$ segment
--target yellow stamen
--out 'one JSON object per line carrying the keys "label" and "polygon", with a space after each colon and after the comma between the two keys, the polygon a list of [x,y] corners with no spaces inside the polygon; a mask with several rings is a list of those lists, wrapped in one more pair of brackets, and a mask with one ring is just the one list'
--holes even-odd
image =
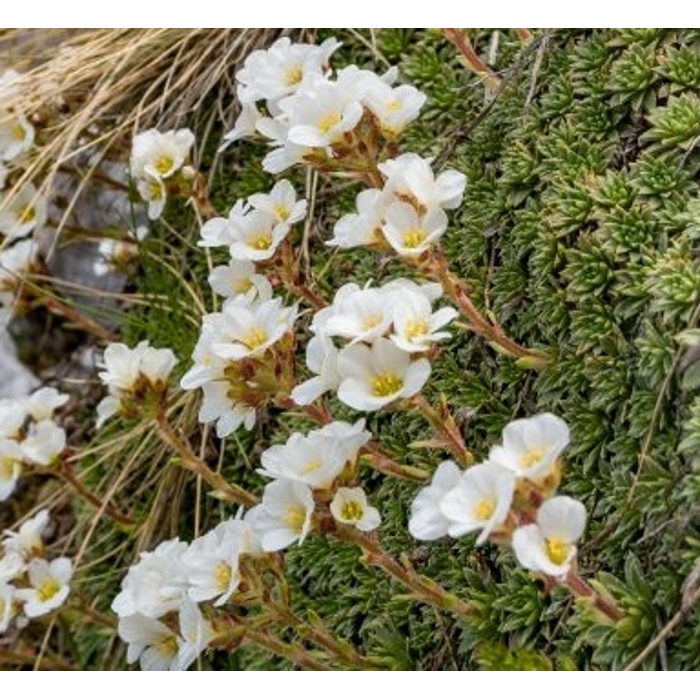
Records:
{"label": "yellow stamen", "polygon": [[0,460],[0,482],[7,481],[11,480],[13,477],[16,460],[12,458],[5,458]]}
{"label": "yellow stamen", "polygon": [[392,99],[387,105],[387,109],[392,112],[399,111],[401,108],[401,103],[396,99]]}
{"label": "yellow stamen", "polygon": [[37,596],[42,603],[50,600],[61,590],[61,584],[56,579],[48,578],[43,581],[37,588]]}
{"label": "yellow stamen", "polygon": [[36,211],[33,205],[29,204],[21,210],[18,214],[18,219],[19,223],[24,224],[28,224],[36,220]]}
{"label": "yellow stamen", "polygon": [[278,204],[274,206],[273,211],[275,218],[279,221],[286,221],[289,217],[291,213],[289,207],[283,204]]}
{"label": "yellow stamen", "polygon": [[162,155],[156,159],[155,163],[154,163],[156,171],[161,175],[164,175],[170,172],[174,165],[174,160],[171,156],[167,155]]}
{"label": "yellow stamen", "polygon": [[526,470],[531,468],[539,462],[545,455],[547,451],[547,446],[533,446],[519,457],[519,463],[522,469]]}
{"label": "yellow stamen", "polygon": [[477,505],[474,512],[476,518],[481,521],[485,521],[490,519],[494,512],[496,507],[496,501],[492,498],[483,498]]}
{"label": "yellow stamen", "polygon": [[250,290],[253,286],[253,282],[248,278],[237,281],[233,283],[233,291],[238,294],[243,294]]}
{"label": "yellow stamen", "polygon": [[341,516],[343,520],[354,522],[361,520],[364,513],[362,505],[356,501],[348,501],[342,505],[341,512]]}
{"label": "yellow stamen", "polygon": [[388,372],[383,374],[375,375],[371,380],[372,393],[378,397],[385,397],[397,393],[403,388],[404,384],[400,378],[391,372]]}
{"label": "yellow stamen", "polygon": [[318,127],[321,133],[325,134],[338,125],[342,120],[341,114],[337,112],[332,113],[328,114],[321,118],[318,123]]}
{"label": "yellow stamen", "polygon": [[148,196],[151,201],[155,201],[159,200],[163,198],[163,189],[159,181],[152,180],[148,182]]}
{"label": "yellow stamen", "polygon": [[306,520],[306,512],[303,506],[299,505],[289,505],[284,518],[284,523],[296,534],[301,534]]}
{"label": "yellow stamen", "polygon": [[367,331],[377,326],[382,320],[382,316],[379,314],[371,314],[362,319],[361,329],[364,331]]}
{"label": "yellow stamen", "polygon": [[257,327],[253,327],[247,335],[242,338],[243,342],[251,349],[255,349],[259,347],[267,341],[268,337],[265,331]]}
{"label": "yellow stamen", "polygon": [[215,572],[215,582],[218,590],[223,591],[227,591],[231,583],[232,575],[232,570],[230,565],[224,562],[220,562],[216,567]]}
{"label": "yellow stamen", "polygon": [[303,76],[303,72],[301,66],[295,65],[288,70],[284,76],[284,84],[289,87],[296,85],[301,82]]}
{"label": "yellow stamen", "polygon": [[545,540],[545,546],[547,555],[552,562],[557,565],[561,565],[566,561],[572,546],[558,537],[550,538]]}
{"label": "yellow stamen", "polygon": [[412,340],[420,336],[427,334],[429,330],[428,324],[423,319],[415,319],[408,322],[404,332],[405,336],[408,340]]}
{"label": "yellow stamen", "polygon": [[426,233],[421,229],[415,228],[407,231],[403,236],[403,246],[410,249],[418,248],[426,239]]}
{"label": "yellow stamen", "polygon": [[316,460],[307,463],[301,470],[303,474],[313,473],[321,469],[322,465],[321,460]]}
{"label": "yellow stamen", "polygon": [[272,243],[272,237],[270,233],[266,231],[259,231],[250,237],[249,246],[257,250],[267,250],[271,247]]}
{"label": "yellow stamen", "polygon": [[18,141],[23,141],[26,137],[27,133],[25,129],[19,121],[15,121],[10,127],[10,131],[13,137]]}
{"label": "yellow stamen", "polygon": [[154,646],[161,656],[172,657],[178,653],[178,645],[176,637],[174,635],[170,635],[165,637]]}

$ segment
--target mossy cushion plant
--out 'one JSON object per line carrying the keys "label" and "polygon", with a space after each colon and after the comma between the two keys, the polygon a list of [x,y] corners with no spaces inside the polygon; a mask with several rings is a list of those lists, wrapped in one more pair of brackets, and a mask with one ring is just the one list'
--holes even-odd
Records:
{"label": "mossy cushion plant", "polygon": [[[384,250],[329,248],[337,220],[355,210],[357,193],[385,181],[365,176],[351,147],[342,154],[351,178],[318,159],[284,173],[312,212],[271,279],[302,314],[294,331],[286,327],[280,345],[235,371],[256,380],[255,430],[235,430],[222,442],[198,422],[201,394],[175,388],[190,367],[202,317],[220,305],[206,283],[211,268],[229,262],[226,250],[198,246],[202,222],[274,184],[259,167],[269,150],[256,143],[237,143],[217,154],[223,135],[233,125],[216,120],[216,104],[203,102],[190,124],[197,136],[196,176],[189,172],[139,251],[140,270],[130,278],[138,304],[126,304],[121,338],[130,348],[147,338],[154,347],[173,349],[178,358],[167,401],[161,384],[154,395],[148,387],[126,417],[108,421],[87,447],[83,430],[70,465],[73,486],[83,490],[61,506],[71,522],[62,539],[67,552],[81,554],[65,609],[58,610],[46,657],[50,662],[81,668],[125,668],[125,653],[113,654],[116,620],[110,610],[128,566],[169,538],[190,542],[231,517],[250,494],[268,493],[267,476],[256,473],[266,449],[316,429],[327,407],[337,420],[354,421],[361,415],[337,397],[306,412],[280,397],[295,383],[284,368],[296,352],[297,383],[312,376],[304,368],[314,304],[350,281],[375,288],[399,277],[438,279],[462,315],[447,327],[451,335],[429,353],[431,372],[421,397],[364,415],[374,441],[329,482],[313,487],[318,511],[300,543],[240,569],[246,583],[231,601],[226,624],[209,612],[210,630],[191,612],[179,612],[181,628],[220,641],[199,662],[204,668],[577,669],[696,669],[700,653],[697,580],[700,545],[696,504],[700,491],[700,352],[700,267],[698,263],[700,130],[700,34],[693,30],[469,30],[383,30],[369,36],[341,31],[315,37],[315,44],[334,36],[343,43],[332,56],[335,70],[350,64],[377,71],[397,64],[401,80],[428,96],[419,116],[396,142],[371,141],[371,123],[360,133],[386,160],[408,152],[432,157],[434,173],[456,171],[466,175],[466,195],[440,236],[440,250],[417,262]],[[415,539],[409,531],[413,502],[444,460],[456,459],[461,469],[485,460],[513,420],[549,413],[567,425],[571,440],[537,488],[515,487],[522,521],[497,523],[488,541],[477,546],[474,536]],[[532,525],[541,501],[556,491],[585,505],[588,520],[578,546],[575,576],[568,573],[567,541],[546,540],[550,558],[567,571],[544,576],[525,570],[509,545],[513,528]],[[382,516],[376,538],[357,525],[374,506]],[[31,625],[21,636],[28,649],[44,632]],[[359,473],[367,501],[346,492]],[[342,482],[345,516],[331,504]],[[94,421],[93,405],[83,405],[82,420]],[[525,461],[543,458],[533,447]]]}

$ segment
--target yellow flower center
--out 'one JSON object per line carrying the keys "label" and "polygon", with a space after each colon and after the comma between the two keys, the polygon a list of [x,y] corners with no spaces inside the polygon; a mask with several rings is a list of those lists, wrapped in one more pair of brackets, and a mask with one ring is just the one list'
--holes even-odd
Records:
{"label": "yellow flower center", "polygon": [[24,224],[28,224],[36,220],[36,211],[33,205],[29,204],[21,210],[18,214],[18,219],[19,223]]}
{"label": "yellow flower center", "polygon": [[19,121],[15,121],[10,127],[10,131],[13,137],[18,141],[23,141],[25,138],[27,133],[25,129]]}
{"label": "yellow flower center", "polygon": [[319,120],[318,127],[321,133],[325,134],[335,127],[341,122],[342,118],[341,114],[337,112],[333,112],[326,115]]}
{"label": "yellow flower center", "polygon": [[522,469],[526,470],[529,469],[539,462],[545,455],[547,451],[547,446],[534,446],[524,453],[519,458],[519,463]]}
{"label": "yellow flower center", "polygon": [[392,99],[387,105],[387,110],[391,112],[399,111],[401,109],[401,105],[400,101],[396,99]]}
{"label": "yellow flower center", "polygon": [[356,522],[362,519],[364,513],[362,505],[356,501],[348,501],[342,505],[341,512],[341,516],[343,520],[351,522]]}
{"label": "yellow flower center", "polygon": [[61,584],[56,579],[48,578],[43,581],[37,588],[37,596],[41,602],[46,602],[52,599],[61,589]]}
{"label": "yellow flower center", "polygon": [[571,549],[571,545],[556,536],[545,541],[545,547],[548,558],[556,565],[562,565],[566,560]]}
{"label": "yellow flower center", "polygon": [[496,501],[492,498],[483,498],[477,505],[474,512],[476,518],[481,521],[486,521],[490,519],[494,512],[496,507]]}
{"label": "yellow flower center", "polygon": [[296,85],[300,83],[303,77],[303,72],[301,66],[295,65],[286,72],[284,76],[284,84],[289,87]]}
{"label": "yellow flower center", "polygon": [[426,234],[422,229],[416,228],[415,229],[411,229],[404,233],[403,238],[403,246],[410,249],[418,248],[426,239]]}
{"label": "yellow flower center", "polygon": [[248,278],[235,281],[232,286],[234,292],[238,294],[244,294],[252,288],[253,284],[252,280]]}
{"label": "yellow flower center", "polygon": [[306,512],[303,506],[296,504],[288,506],[284,518],[284,522],[295,534],[300,535],[303,529],[306,518]]}
{"label": "yellow flower center", "polygon": [[412,340],[428,333],[429,329],[428,325],[423,319],[415,319],[408,322],[404,332],[407,339]]}
{"label": "yellow flower center", "polygon": [[361,328],[363,331],[367,331],[377,326],[382,320],[382,316],[379,314],[371,314],[363,318]]}
{"label": "yellow flower center", "polygon": [[163,198],[163,189],[161,183],[154,180],[148,181],[148,195],[150,200],[155,201],[159,200]]}
{"label": "yellow flower center", "polygon": [[165,175],[165,174],[170,172],[174,165],[174,160],[171,156],[167,155],[162,155],[156,159],[155,163],[154,163],[156,171],[161,175]]}
{"label": "yellow flower center", "polygon": [[0,482],[9,481],[13,478],[16,461],[15,459],[8,457],[0,459]]}
{"label": "yellow flower center", "polygon": [[249,246],[257,250],[267,250],[271,247],[272,243],[272,237],[270,233],[266,231],[261,231],[254,234],[250,239]]}
{"label": "yellow flower center", "polygon": [[400,378],[391,372],[387,372],[379,375],[375,375],[371,380],[372,393],[378,397],[384,397],[392,395],[399,392],[403,388],[404,384]]}
{"label": "yellow flower center", "polygon": [[257,327],[253,327],[247,335],[245,335],[242,339],[246,346],[252,350],[258,348],[267,341],[268,337],[265,331]]}
{"label": "yellow flower center", "polygon": [[284,204],[278,204],[274,206],[273,211],[275,218],[279,221],[285,221],[290,216],[291,212],[288,206]]}
{"label": "yellow flower center", "polygon": [[303,475],[304,474],[312,473],[316,472],[321,469],[322,464],[320,460],[315,460],[309,462],[305,464],[301,471]]}
{"label": "yellow flower center", "polygon": [[232,575],[232,570],[229,564],[222,562],[216,566],[215,573],[215,582],[218,590],[222,591],[227,591],[231,583]]}
{"label": "yellow flower center", "polygon": [[164,638],[156,644],[154,645],[159,654],[160,655],[166,657],[174,657],[178,652],[178,645],[176,637],[171,634]]}

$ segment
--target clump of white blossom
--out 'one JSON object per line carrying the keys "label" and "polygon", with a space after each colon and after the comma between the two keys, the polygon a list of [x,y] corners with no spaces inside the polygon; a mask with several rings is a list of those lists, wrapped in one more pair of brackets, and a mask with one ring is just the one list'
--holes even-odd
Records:
{"label": "clump of white blossom", "polygon": [[577,550],[576,543],[583,533],[586,521],[585,506],[568,496],[553,496],[561,477],[560,455],[569,442],[569,428],[563,420],[547,412],[530,418],[511,421],[503,431],[503,444],[492,447],[487,460],[462,471],[453,461],[442,462],[435,473],[431,484],[421,490],[413,501],[409,526],[410,533],[420,540],[433,540],[446,536],[457,537],[473,532],[478,534],[476,544],[482,544],[489,538],[497,542],[510,543],[520,564],[529,569],[556,578],[565,578],[574,564]]}
{"label": "clump of white blossom", "polygon": [[54,464],[66,447],[66,435],[64,429],[55,422],[54,413],[69,400],[68,395],[60,393],[52,388],[44,387],[25,397],[0,399],[0,501],[6,500],[13,494],[23,473],[33,467],[47,467]]}
{"label": "clump of white blossom", "polygon": [[194,178],[195,172],[188,162],[195,139],[194,134],[188,129],[184,129],[161,132],[156,129],[151,129],[137,134],[134,138],[130,160],[130,173],[142,198],[147,204],[149,218],[153,220],[160,218],[166,204],[168,196],[180,192]]}
{"label": "clump of white blossom", "polygon": [[5,531],[0,541],[0,634],[6,633],[12,623],[21,628],[31,619],[40,617],[62,606],[70,593],[70,583],[73,573],[72,561],[66,557],[48,559],[43,538],[49,526],[49,511],[41,510],[32,518],[25,521],[17,531]]}

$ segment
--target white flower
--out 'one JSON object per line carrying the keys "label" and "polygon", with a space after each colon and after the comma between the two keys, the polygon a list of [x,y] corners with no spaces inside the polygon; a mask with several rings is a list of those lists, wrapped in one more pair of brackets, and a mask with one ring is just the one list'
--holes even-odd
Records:
{"label": "white flower", "polygon": [[421,489],[415,498],[411,506],[411,514],[408,527],[412,536],[418,539],[428,541],[438,539],[447,535],[452,521],[445,516],[440,506],[445,495],[458,485],[463,473],[453,461],[444,461],[437,468],[430,485]]}
{"label": "white flower", "polygon": [[450,337],[450,333],[439,330],[459,315],[453,307],[444,307],[433,313],[430,302],[425,295],[420,292],[405,290],[401,293],[396,293],[393,308],[393,323],[394,333],[390,335],[391,340],[402,350],[411,353],[428,351],[433,343]]}
{"label": "white flower", "polygon": [[269,213],[257,210],[253,210],[234,221],[230,221],[230,230],[231,242],[229,250],[232,259],[243,260],[261,261],[269,259],[274,255],[279,245],[289,232],[289,227],[285,225],[278,225],[274,217]]}
{"label": "white flower", "polygon": [[337,390],[341,380],[337,370],[337,358],[338,352],[331,339],[326,336],[315,336],[310,339],[306,349],[306,363],[309,370],[318,375],[300,384],[293,389],[291,395],[296,404],[301,406],[310,404],[326,392]]}
{"label": "white flower", "polygon": [[203,399],[199,412],[198,418],[201,423],[216,421],[216,433],[218,438],[224,438],[242,426],[247,430],[251,430],[255,426],[256,412],[254,408],[237,404],[229,396],[229,385],[227,381],[213,381],[202,385]]}
{"label": "white flower", "polygon": [[242,138],[247,138],[253,136],[256,131],[257,124],[263,115],[254,103],[244,101],[241,105],[241,110],[232,130],[226,133],[223,138],[222,144],[217,151],[222,152],[232,143]]}
{"label": "white flower", "polygon": [[180,636],[162,622],[140,614],[136,614],[120,618],[118,628],[118,633],[121,639],[128,644],[127,651],[127,663],[133,663],[139,660],[141,669],[145,671],[182,671],[187,669],[208,645],[213,636],[213,628],[203,617],[197,605],[191,600],[185,599],[179,613]]}
{"label": "white flower", "polygon": [[16,159],[30,149],[34,142],[35,132],[34,128],[28,120],[20,113],[0,112],[0,161],[10,162]]}
{"label": "white flower", "polygon": [[464,175],[455,170],[446,170],[436,178],[434,174],[429,160],[412,153],[407,153],[378,165],[379,169],[386,177],[385,190],[392,192],[396,195],[412,198],[427,210],[435,208],[454,209],[460,205],[466,184],[466,179]]}
{"label": "white flower", "polygon": [[133,349],[122,343],[110,343],[105,350],[103,362],[104,371],[98,373],[102,383],[117,391],[131,391],[140,377],[144,377],[152,384],[165,383],[177,360],[172,350],[151,347],[149,341],[142,341]]}
{"label": "white flower", "polygon": [[327,241],[327,245],[347,249],[378,244],[383,240],[382,231],[382,225],[388,204],[393,201],[393,196],[377,189],[369,189],[358,193],[356,200],[356,212],[344,215],[336,223],[333,230],[333,238]]}
{"label": "white flower", "polygon": [[272,298],[272,286],[265,276],[255,273],[254,263],[248,260],[231,260],[227,266],[218,266],[213,269],[208,279],[211,288],[218,294],[227,298],[234,298],[242,294],[249,301],[258,300],[265,301]]}
{"label": "white flower", "polygon": [[228,360],[239,360],[245,357],[260,355],[285,335],[292,330],[297,312],[297,306],[284,307],[282,299],[278,297],[251,306],[233,299],[224,304],[221,318],[220,339],[212,344],[212,349],[216,356]]}
{"label": "white flower", "polygon": [[345,461],[354,463],[357,458],[360,449],[371,440],[371,433],[365,429],[365,419],[360,419],[353,424],[342,421],[334,421],[326,425],[321,428],[310,432],[309,437],[318,435],[332,438],[345,452]]}
{"label": "white flower", "polygon": [[70,591],[69,583],[72,577],[73,569],[71,560],[65,557],[61,557],[48,562],[42,559],[34,559],[29,562],[27,570],[31,588],[19,589],[16,593],[17,599],[24,602],[23,613],[30,618],[38,617],[61,606],[66,599]]}
{"label": "white flower", "polygon": [[440,238],[447,228],[447,216],[441,208],[431,208],[423,216],[419,216],[415,209],[411,205],[404,202],[395,202],[389,206],[386,212],[385,221],[382,230],[387,241],[398,254],[408,257],[415,257],[429,249],[432,244]]}
{"label": "white flower", "polygon": [[430,362],[423,358],[413,361],[410,355],[397,348],[390,339],[378,338],[369,349],[366,345],[356,345],[344,348],[338,353],[338,370],[343,379],[338,389],[338,398],[347,405],[358,410],[369,411],[376,410],[400,398],[408,398],[418,394],[430,375]]}
{"label": "white flower", "polygon": [[151,618],[157,618],[171,611],[179,609],[186,594],[187,586],[186,571],[181,559],[187,548],[187,544],[176,539],[161,542],[153,552],[145,552],[141,554],[139,562],[131,566],[122,582],[122,589],[113,602],[111,608],[119,617],[127,617],[138,613]]}
{"label": "white flower", "polygon": [[148,226],[138,225],[135,232],[127,231],[125,238],[105,237],[100,240],[98,246],[99,259],[95,260],[92,265],[94,273],[99,276],[103,276],[112,272],[117,271],[136,256],[138,251],[137,243],[145,239],[149,233]]}
{"label": "white flower", "polygon": [[142,198],[148,205],[147,213],[150,220],[154,221],[161,217],[167,201],[167,189],[162,179],[155,177],[145,176],[137,181],[137,190]]}
{"label": "white flower", "polygon": [[171,670],[171,665],[176,663],[179,647],[179,641],[177,635],[165,624],[142,614],[139,613],[119,618],[118,629],[119,636],[127,645],[127,663],[131,664],[140,660],[141,669],[145,671],[154,670]]}
{"label": "white flower", "polygon": [[212,345],[220,339],[219,329],[224,323],[222,315],[218,313],[205,315],[202,320],[202,331],[191,356],[195,363],[181,378],[180,385],[183,389],[188,390],[196,389],[211,381],[223,380],[227,362],[213,353]]}
{"label": "white flower", "polygon": [[8,583],[23,573],[26,569],[26,563],[23,556],[17,552],[8,550],[0,560],[0,583]]}
{"label": "white flower", "polygon": [[248,511],[246,518],[259,540],[264,551],[279,551],[298,541],[300,545],[310,531],[314,507],[314,501],[311,489],[303,483],[282,479],[278,479],[268,484],[265,488],[261,504]]}
{"label": "white flower", "polygon": [[340,336],[350,340],[354,343],[361,341],[369,342],[384,335],[391,325],[391,305],[388,297],[381,288],[360,288],[355,282],[344,285],[336,292],[332,305],[316,313],[311,329],[315,332],[330,336]]}
{"label": "white flower", "polygon": [[0,438],[19,439],[21,430],[25,422],[27,415],[23,402],[16,399],[0,399]]}
{"label": "white flower", "polygon": [[49,513],[47,509],[41,509],[34,517],[29,519],[22,524],[18,532],[6,530],[4,533],[3,545],[6,553],[13,552],[27,559],[43,554],[44,548],[41,536],[45,530],[49,520]]}
{"label": "white flower", "polygon": [[28,414],[33,420],[38,421],[51,418],[56,409],[61,407],[67,403],[69,399],[69,395],[58,392],[55,388],[49,387],[43,387],[32,393],[24,402],[25,409]]}
{"label": "white flower", "polygon": [[307,211],[307,203],[305,199],[297,201],[296,194],[290,182],[286,179],[277,182],[269,194],[260,193],[251,195],[247,201],[253,209],[263,212],[271,216],[277,225],[290,226],[304,219]]}
{"label": "white flower", "polygon": [[66,435],[64,430],[51,419],[44,419],[32,425],[21,445],[22,452],[26,460],[32,463],[44,466],[52,464],[64,450],[66,445]]}
{"label": "white flower", "polygon": [[359,487],[353,488],[339,487],[330,505],[330,511],[336,521],[346,525],[352,525],[363,531],[370,531],[376,529],[382,520],[378,510],[368,504],[366,495],[363,489]]}
{"label": "white flower", "polygon": [[234,227],[239,224],[250,210],[250,208],[244,200],[240,199],[234,205],[231,209],[227,218],[219,217],[212,218],[204,223],[200,233],[201,239],[198,244],[203,247],[207,247],[230,246],[235,240]]}
{"label": "white flower", "polygon": [[570,434],[567,424],[561,419],[549,413],[544,413],[535,416],[510,422],[503,430],[503,446],[493,446],[489,454],[489,460],[511,470],[519,477],[534,481],[547,477],[552,471],[560,454],[570,441]]}
{"label": "white flower", "polygon": [[293,144],[306,147],[317,148],[327,147],[343,139],[344,135],[355,127],[362,117],[363,109],[360,103],[336,84],[319,81],[311,87],[301,90],[294,95],[281,101],[279,105],[289,121],[289,130],[286,138]]}
{"label": "white flower", "polygon": [[396,139],[405,129],[408,124],[415,120],[427,98],[425,94],[421,92],[414,87],[409,85],[398,86],[393,88],[382,81],[377,81],[368,90],[363,102],[371,111],[377,119],[381,130],[385,136],[391,139]]}
{"label": "white flower", "polygon": [[19,445],[15,440],[0,438],[0,501],[5,500],[11,496],[21,475],[22,469],[23,456],[22,451]]}
{"label": "white flower", "polygon": [[455,486],[443,496],[439,504],[440,510],[449,521],[448,534],[452,537],[458,537],[471,532],[482,530],[475,544],[481,545],[494,530],[504,523],[508,515],[512,501],[515,483],[515,476],[507,470],[487,462],[472,466],[464,472]]}
{"label": "white flower", "polygon": [[15,608],[16,588],[13,586],[1,580],[0,581],[0,635],[4,634],[7,630],[11,621],[15,615]]}
{"label": "white flower", "polygon": [[[37,245],[32,239],[19,240],[11,246],[0,250],[0,303],[5,303],[10,306],[14,297],[14,293],[19,287],[23,275],[30,271],[36,260],[37,254]],[[6,292],[10,293],[6,298]]]}
{"label": "white flower", "polygon": [[8,192],[0,202],[0,232],[12,239],[25,237],[34,230],[43,226],[47,218],[47,205],[46,198],[38,192],[34,185],[29,183],[13,194]]}
{"label": "white flower", "polygon": [[219,538],[217,531],[213,530],[192,542],[183,556],[183,563],[186,569],[188,585],[188,595],[195,603],[215,599],[214,606],[224,605],[237,589],[240,583],[240,576],[238,565],[241,547],[237,537]]}
{"label": "white flower", "polygon": [[519,563],[527,569],[558,578],[567,576],[577,552],[576,542],[584,532],[586,521],[586,510],[581,502],[566,496],[557,496],[544,502],[538,511],[536,523],[517,528],[513,533],[512,546]]}
{"label": "white flower", "polygon": [[340,45],[333,37],[323,42],[320,46],[300,43],[292,43],[288,36],[278,40],[267,49],[254,51],[247,56],[243,68],[237,72],[236,78],[240,86],[238,93],[242,103],[252,103],[261,100],[276,101],[283,97],[293,94],[300,86],[323,77],[325,67],[331,55]]}
{"label": "white flower", "polygon": [[285,479],[303,483],[313,488],[328,489],[346,465],[346,451],[334,438],[316,433],[306,436],[299,433],[293,433],[284,445],[274,445],[263,452],[261,456],[262,469],[256,470],[263,476],[274,479]]}
{"label": "white flower", "polygon": [[161,133],[155,128],[135,135],[133,142],[130,163],[132,177],[139,179],[147,178],[157,180],[167,179],[183,166],[195,141],[194,134],[188,129],[183,129]]}

